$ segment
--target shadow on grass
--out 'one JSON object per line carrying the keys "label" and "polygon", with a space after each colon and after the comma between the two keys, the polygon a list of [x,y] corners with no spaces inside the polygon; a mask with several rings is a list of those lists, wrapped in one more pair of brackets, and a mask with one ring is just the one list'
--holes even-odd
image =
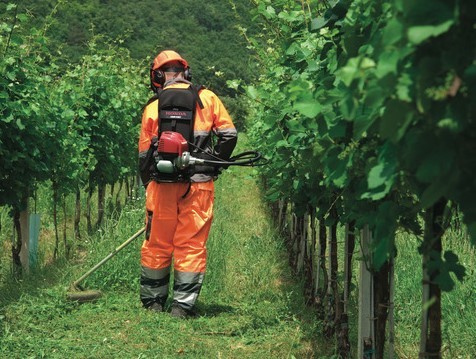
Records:
{"label": "shadow on grass", "polygon": [[235,308],[232,307],[227,305],[222,305],[214,303],[197,303],[196,310],[197,315],[201,317],[215,317],[220,315],[224,313],[234,313],[236,312]]}

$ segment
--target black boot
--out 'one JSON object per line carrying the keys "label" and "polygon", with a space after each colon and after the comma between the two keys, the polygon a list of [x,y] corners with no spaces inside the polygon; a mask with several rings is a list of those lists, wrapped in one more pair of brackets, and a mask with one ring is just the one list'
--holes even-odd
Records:
{"label": "black boot", "polygon": [[189,309],[186,309],[179,304],[179,303],[175,301],[172,303],[171,310],[171,316],[176,318],[183,319],[187,319],[192,318],[196,316],[195,312]]}

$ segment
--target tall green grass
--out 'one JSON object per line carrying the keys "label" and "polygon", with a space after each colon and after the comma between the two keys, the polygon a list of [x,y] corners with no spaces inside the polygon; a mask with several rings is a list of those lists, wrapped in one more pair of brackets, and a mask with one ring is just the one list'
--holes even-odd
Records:
{"label": "tall green grass", "polygon": [[[0,358],[273,358],[332,358],[335,351],[333,339],[326,341],[321,338],[322,324],[311,309],[304,305],[302,282],[289,269],[283,242],[273,225],[261,194],[258,179],[252,168],[229,167],[216,183],[215,216],[208,244],[208,266],[203,288],[197,306],[199,317],[189,321],[174,320],[168,313],[155,314],[142,310],[139,298],[140,249],[142,238],[135,240],[82,283],[85,288],[101,290],[104,295],[95,302],[80,304],[66,300],[70,284],[144,225],[143,198],[128,204],[121,213],[112,211],[100,230],[83,238],[74,257],[68,260],[51,261],[49,250],[45,252],[42,266],[20,280],[9,277],[7,256],[1,261],[3,267],[0,285]],[[445,238],[445,248],[455,251],[468,269],[466,280],[449,293],[443,294],[443,358],[476,358],[475,334],[476,253],[459,234],[449,233]],[[417,358],[421,304],[421,259],[418,253],[418,239],[402,233],[397,239],[399,251],[395,267],[395,277],[396,358]],[[356,314],[357,290],[353,290],[350,302],[352,353],[356,352]],[[2,245],[8,249],[8,234]],[[44,247],[52,241],[43,237]]]}
{"label": "tall green grass", "polygon": [[[66,300],[69,284],[143,226],[144,214],[142,203],[131,205],[116,218],[107,220],[103,228],[93,236],[84,239],[78,256],[73,260],[58,264],[56,268],[33,274],[21,282],[10,281],[1,288],[15,294],[3,301],[0,310],[0,358],[177,358],[299,358],[324,357],[334,350],[314,341],[319,324],[314,318],[311,310],[304,305],[302,284],[289,271],[282,241],[274,229],[260,195],[258,182],[251,169],[229,168],[216,183],[215,217],[208,243],[208,266],[203,288],[197,306],[199,317],[190,321],[175,320],[167,313],[151,313],[143,309],[138,298],[141,238],[132,243],[83,282],[85,289],[100,289],[104,295],[96,302],[80,304]],[[37,285],[46,280],[45,285]]]}
{"label": "tall green grass", "polygon": [[[449,231],[443,238],[443,250],[451,250],[458,254],[461,262],[466,268],[466,276],[463,282],[459,282],[455,277],[456,286],[452,292],[442,292],[442,333],[443,345],[442,352],[443,358],[462,358],[467,359],[476,358],[476,301],[475,297],[476,291],[476,253],[475,248],[469,244],[469,240],[463,232]],[[417,358],[419,351],[420,327],[422,300],[422,281],[421,258],[418,252],[419,240],[415,237],[408,234],[401,234],[397,239],[397,244],[399,251],[395,264],[395,293],[396,351],[399,358]]]}

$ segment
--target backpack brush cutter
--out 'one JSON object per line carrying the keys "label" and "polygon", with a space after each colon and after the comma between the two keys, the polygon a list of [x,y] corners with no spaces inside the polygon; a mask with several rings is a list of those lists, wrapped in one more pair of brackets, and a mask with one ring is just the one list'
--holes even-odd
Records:
{"label": "backpack brush cutter", "polygon": [[[258,166],[266,164],[268,161],[262,157],[260,153],[255,151],[247,151],[232,157],[229,161],[225,161],[217,157],[210,155],[214,160],[196,158],[191,156],[188,150],[188,143],[180,133],[171,131],[166,131],[162,133],[159,141],[157,150],[158,154],[157,164],[156,166],[159,172],[169,174],[184,170],[191,166],[198,165],[209,165],[219,167],[235,165],[238,166]],[[83,275],[72,283],[70,287],[70,292],[67,293],[67,300],[76,301],[82,303],[96,300],[102,296],[101,290],[84,290],[79,284],[92,274],[99,268],[120,251],[141,235],[145,230],[145,226],[123,243]]]}
{"label": "backpack brush cutter", "polygon": [[229,161],[225,161],[210,154],[205,153],[210,157],[215,159],[205,159],[192,157],[188,149],[189,144],[179,132],[168,131],[164,131],[160,137],[157,150],[158,154],[157,165],[157,170],[162,173],[172,173],[186,169],[191,166],[198,165],[209,165],[218,167],[223,166],[257,166],[266,164],[267,162],[258,151],[247,151],[231,157]]}

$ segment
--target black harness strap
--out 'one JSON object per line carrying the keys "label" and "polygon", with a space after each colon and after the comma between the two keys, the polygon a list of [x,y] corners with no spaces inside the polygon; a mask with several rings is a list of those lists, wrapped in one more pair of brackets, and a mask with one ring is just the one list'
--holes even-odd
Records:
{"label": "black harness strap", "polygon": [[196,85],[191,87],[194,92],[195,100],[199,105],[200,109],[203,109],[204,107],[203,103],[200,98],[199,93],[202,89],[205,89],[205,86],[201,85]]}
{"label": "black harness strap", "polygon": [[[147,101],[142,110],[158,99],[158,114],[159,118],[158,135],[151,144],[148,152],[142,161],[140,167],[141,173],[149,173],[149,178],[161,182],[189,182],[192,173],[189,169],[171,174],[158,172],[156,166],[156,159],[158,152],[157,141],[163,131],[171,131],[180,133],[190,144],[194,144],[194,123],[196,110],[198,105],[201,110],[205,107],[200,97],[199,92],[206,87],[199,85],[194,85],[190,84],[187,88],[159,88],[155,94]],[[186,197],[190,190],[189,186],[187,190],[183,196]]]}

